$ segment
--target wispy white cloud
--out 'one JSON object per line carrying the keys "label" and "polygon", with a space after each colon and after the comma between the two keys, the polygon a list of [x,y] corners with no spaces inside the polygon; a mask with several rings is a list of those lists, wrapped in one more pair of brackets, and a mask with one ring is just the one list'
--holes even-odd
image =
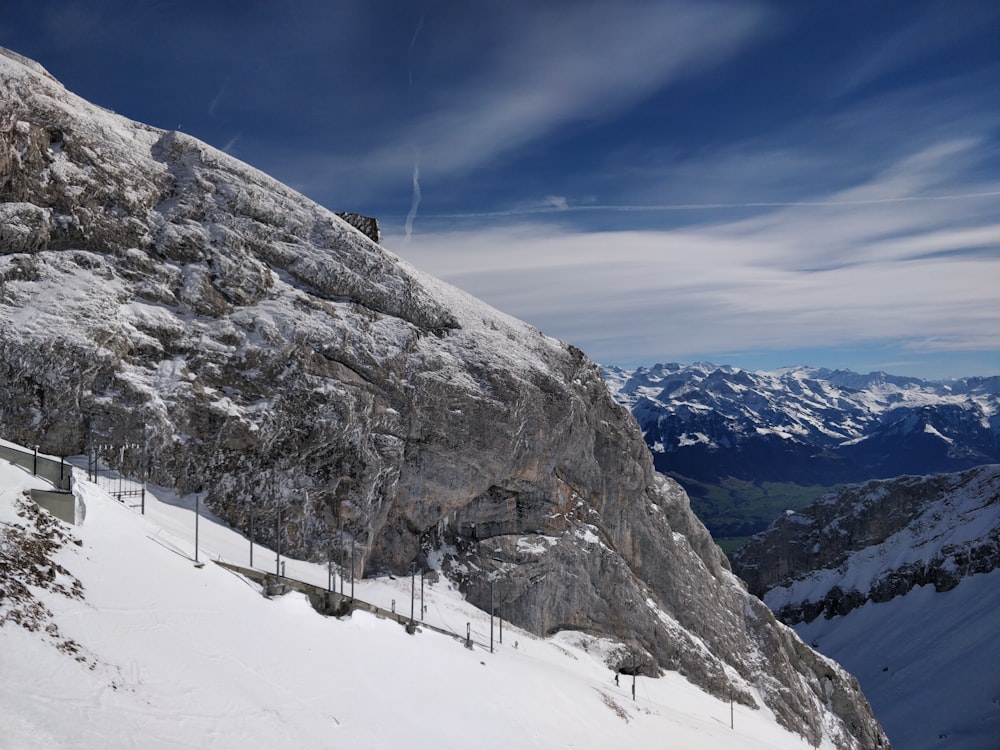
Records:
{"label": "wispy white cloud", "polygon": [[572,341],[602,362],[698,358],[712,352],[781,351],[798,348],[868,346],[885,342],[917,352],[1000,351],[1000,254],[1000,182],[978,184],[988,195],[947,200],[919,200],[921,191],[932,186],[977,143],[946,142],[904,158],[869,181],[835,193],[814,205],[790,205],[768,210],[751,219],[717,222],[663,231],[583,232],[549,224],[524,225],[415,236],[405,256],[416,265],[469,291],[505,311],[532,322],[547,333]]}
{"label": "wispy white cloud", "polygon": [[404,241],[409,244],[413,231],[413,225],[417,215],[422,196],[420,184],[419,151],[414,154],[414,163],[412,177],[412,195],[411,206],[406,218],[404,229],[405,236]]}
{"label": "wispy white cloud", "polygon": [[965,39],[989,29],[997,30],[1000,23],[1000,5],[984,3],[969,3],[959,7],[945,2],[925,6],[911,22],[888,35],[871,42],[869,47],[855,56],[852,63],[840,69],[842,78],[835,91],[836,95],[841,96],[856,92],[890,75],[937,54],[947,54]]}
{"label": "wispy white cloud", "polygon": [[[411,107],[418,115],[398,118],[384,135],[382,146],[357,154],[309,155],[314,181],[337,179],[383,185],[409,172],[413,143],[420,149],[423,175],[430,178],[466,173],[570,124],[610,118],[677,81],[730,59],[769,32],[764,4],[688,0],[652,3],[633,0],[611,3],[580,0],[569,13],[562,4],[520,3],[515,16],[489,25],[489,32],[473,27],[440,31],[436,38],[432,19],[418,26],[421,40],[436,47],[437,67],[463,71],[451,81],[428,81],[434,88],[433,100],[421,101],[414,87]],[[410,43],[407,74],[409,81],[420,48]]]}

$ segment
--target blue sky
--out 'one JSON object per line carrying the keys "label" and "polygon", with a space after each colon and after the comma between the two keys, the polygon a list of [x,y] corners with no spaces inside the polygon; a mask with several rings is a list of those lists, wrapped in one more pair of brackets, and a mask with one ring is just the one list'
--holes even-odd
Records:
{"label": "blue sky", "polygon": [[572,341],[599,362],[624,366],[705,360],[758,369],[804,364],[940,378],[1000,373],[1000,7],[994,0],[793,0],[753,1],[545,0],[336,0],[179,2],[131,0],[5,0],[0,20],[0,44],[37,60],[74,92],[133,119],[192,134],[279,178],[325,206],[379,217],[386,246],[407,260],[560,338]]}

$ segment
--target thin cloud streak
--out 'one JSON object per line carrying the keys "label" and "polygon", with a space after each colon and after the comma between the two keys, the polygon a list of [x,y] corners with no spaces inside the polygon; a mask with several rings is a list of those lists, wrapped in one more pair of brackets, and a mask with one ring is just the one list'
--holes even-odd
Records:
{"label": "thin cloud streak", "polygon": [[[463,80],[461,85],[441,95],[433,113],[403,126],[395,143],[366,156],[367,163],[391,170],[405,162],[410,143],[417,142],[436,176],[460,173],[492,161],[507,152],[546,135],[570,121],[607,118],[673,82],[729,58],[763,34],[766,14],[762,7],[716,3],[650,3],[629,2],[611,6],[601,3],[580,3],[571,15],[549,8],[526,10],[530,17],[521,18],[475,62],[485,69]],[[455,59],[454,65],[470,65],[470,60]]]}
{"label": "thin cloud streak", "polygon": [[482,228],[415,236],[405,254],[410,261],[551,334],[575,343],[600,362],[625,364],[704,356],[705,352],[778,352],[800,348],[885,346],[885,357],[898,357],[901,349],[929,358],[957,352],[1000,353],[1000,227],[995,206],[1000,184],[943,195],[907,194],[937,183],[927,175],[948,178],[946,165],[976,145],[971,142],[929,148],[900,160],[866,183],[843,190],[824,200],[769,204],[754,218],[664,230],[587,232],[544,223]]}
{"label": "thin cloud streak", "polygon": [[451,219],[529,216],[533,215],[572,212],[644,212],[732,210],[750,208],[798,207],[838,207],[933,201],[956,201],[1000,196],[1000,190],[942,195],[907,196],[861,199],[838,199],[810,201],[762,201],[731,203],[692,203],[624,205],[608,204],[593,204],[569,205],[563,197],[557,205],[548,200],[545,205],[490,211],[430,215],[425,218]]}
{"label": "thin cloud streak", "polygon": [[406,219],[404,226],[404,231],[405,235],[404,242],[408,244],[412,238],[413,230],[413,226],[421,200],[419,157],[419,151],[414,155],[414,164],[412,176],[412,187],[413,191],[412,196],[411,207]]}

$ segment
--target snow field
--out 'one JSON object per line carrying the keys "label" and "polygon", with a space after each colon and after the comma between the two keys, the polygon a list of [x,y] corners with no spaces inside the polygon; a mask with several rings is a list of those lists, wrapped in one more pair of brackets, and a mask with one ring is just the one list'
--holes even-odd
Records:
{"label": "snow field", "polygon": [[[0,746],[20,750],[68,748],[203,748],[252,750],[256,748],[603,748],[620,745],[636,748],[807,748],[806,741],[781,729],[767,711],[735,707],[735,731],[729,728],[730,706],[701,692],[674,672],[658,679],[638,678],[636,701],[631,700],[631,678],[623,676],[618,687],[601,656],[612,644],[571,632],[540,640],[507,625],[494,654],[488,651],[489,619],[443,581],[425,588],[428,621],[463,633],[469,621],[477,644],[471,652],[455,640],[426,630],[410,636],[397,623],[360,612],[342,620],[317,615],[300,593],[265,600],[256,585],[209,562],[219,557],[246,565],[250,548],[246,538],[205,516],[199,523],[199,569],[193,565],[193,498],[177,499],[156,490],[147,493],[146,516],[114,500],[85,480],[76,485],[87,506],[86,523],[72,531],[82,545],[67,544],[56,557],[85,586],[85,602],[40,592],[64,636],[82,644],[82,662],[9,622],[0,631]],[[357,598],[407,612],[410,580],[386,578],[356,582]],[[0,463],[0,523],[12,522],[12,497],[33,481],[24,471]],[[327,566],[287,559],[286,574],[325,586]],[[254,561],[258,567],[273,566],[274,554],[257,546]]]}
{"label": "snow field", "polygon": [[812,643],[856,676],[893,745],[902,750],[943,750],[950,747],[965,750],[996,750],[1000,741],[1000,617],[1000,570],[965,578],[951,591],[939,593],[930,585],[915,588],[905,595],[880,604],[869,602],[844,616],[798,625],[794,628],[805,642]]}

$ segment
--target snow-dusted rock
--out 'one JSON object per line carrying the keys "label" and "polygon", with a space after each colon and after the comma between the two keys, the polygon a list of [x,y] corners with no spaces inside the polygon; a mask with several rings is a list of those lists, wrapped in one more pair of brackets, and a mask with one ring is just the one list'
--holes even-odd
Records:
{"label": "snow-dusted rock", "polygon": [[769,371],[752,371],[703,363],[689,365],[661,364],[632,371],[606,367],[604,374],[617,399],[635,414],[659,470],[705,481],[730,476],[742,479],[829,485],[917,473],[954,472],[1000,459],[1000,377],[934,382],[876,372],[862,375],[848,371],[801,367]]}
{"label": "snow-dusted rock", "polygon": [[265,175],[190,137],[133,123],[72,96],[35,65],[0,53],[0,204],[7,204],[0,262],[0,420],[5,436],[56,454],[80,454],[89,442],[119,447],[145,439],[154,482],[199,493],[218,515],[245,531],[254,508],[257,539],[274,545],[279,509],[282,548],[319,559],[344,559],[355,546],[357,572],[403,571],[438,559],[478,606],[488,606],[491,579],[503,592],[505,617],[540,634],[573,628],[620,638],[647,655],[649,669],[674,668],[708,691],[773,711],[780,722],[818,744],[825,736],[838,747],[884,747],[885,738],[851,676],[806,647],[740,586],[678,485],[656,474],[634,419],[610,397],[598,370],[582,353],[417,271],[333,214]]}
{"label": "snow-dusted rock", "polygon": [[734,568],[783,620],[824,653],[845,663],[858,678],[892,740],[907,748],[938,748],[945,740],[967,748],[994,748],[1000,724],[996,695],[998,654],[996,634],[1000,620],[1000,465],[993,464],[959,473],[880,480],[840,488],[800,511],[787,514],[733,555]]}
{"label": "snow-dusted rock", "polygon": [[734,570],[746,581],[751,591],[762,597],[786,624],[812,621],[815,617],[844,615],[870,601],[878,604],[906,594],[914,587],[931,585],[938,591],[952,590],[963,578],[1000,568],[1000,465],[993,464],[954,474],[896,478],[848,486],[831,493],[799,512],[790,512],[776,521],[767,531],[754,537],[733,555]]}

